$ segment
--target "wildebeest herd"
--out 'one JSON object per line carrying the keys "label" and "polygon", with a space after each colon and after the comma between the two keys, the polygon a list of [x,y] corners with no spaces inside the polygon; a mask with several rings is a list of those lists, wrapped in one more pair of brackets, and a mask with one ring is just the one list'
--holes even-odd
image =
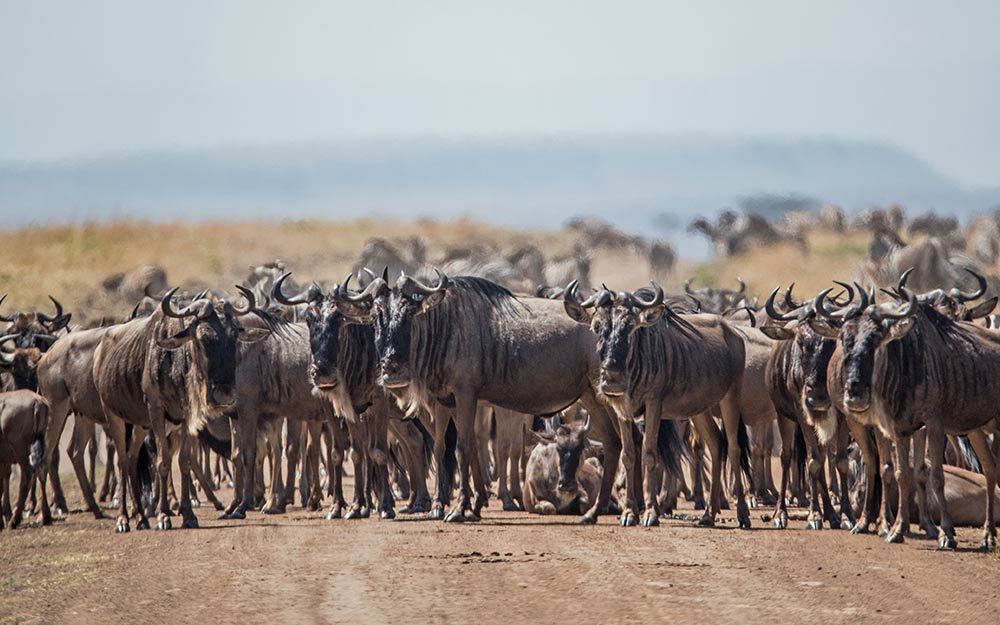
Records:
{"label": "wildebeest herd", "polygon": [[[116,531],[172,527],[175,512],[185,528],[199,526],[192,502],[205,497],[229,519],[243,519],[251,509],[281,514],[298,494],[302,505],[316,511],[329,498],[328,518],[394,518],[398,512],[451,522],[478,521],[496,483],[503,509],[579,515],[582,523],[595,523],[600,514],[616,514],[622,525],[657,525],[685,495],[704,511],[698,523],[711,526],[732,503],[739,528],[751,528],[750,506],[773,505],[765,520],[787,528],[790,501],[808,508],[807,526],[881,532],[888,542],[901,542],[915,521],[944,548],[956,547],[954,525],[970,516],[944,484],[984,484],[979,512],[985,549],[995,548],[994,492],[1000,437],[1000,331],[991,315],[998,298],[985,299],[988,281],[970,269],[976,289],[950,285],[919,292],[909,287],[910,270],[884,290],[841,281],[801,301],[791,285],[775,288],[762,304],[745,289],[693,288],[672,296],[656,285],[631,291],[584,287],[575,279],[565,287],[518,294],[482,275],[416,275],[363,268],[330,287],[297,287],[277,263],[262,284],[239,286],[236,299],[217,289],[189,295],[149,292],[123,322],[70,332],[70,316],[55,299],[55,311],[4,314],[2,362],[6,392],[0,395],[0,477],[3,493],[0,523],[16,528],[31,497],[44,525],[52,521],[51,505],[68,510],[59,475],[59,444],[69,416],[74,415],[69,454],[87,509],[101,519],[101,500],[117,500]],[[95,426],[107,434],[109,471],[99,494],[94,473]],[[349,502],[343,494],[344,461],[351,458],[355,490]],[[234,484],[234,499],[225,507],[214,495],[221,481]],[[17,499],[11,506],[11,466],[21,469]],[[772,479],[771,449],[780,446],[780,479]],[[179,469],[180,491],[174,489],[174,457]],[[962,481],[971,467],[983,480]]]}

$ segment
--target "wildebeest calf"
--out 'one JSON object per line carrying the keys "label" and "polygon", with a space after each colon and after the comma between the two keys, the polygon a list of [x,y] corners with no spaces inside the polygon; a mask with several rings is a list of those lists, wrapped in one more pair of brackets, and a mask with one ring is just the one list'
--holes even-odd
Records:
{"label": "wildebeest calf", "polygon": [[584,459],[584,452],[588,445],[588,436],[590,429],[590,417],[584,422],[576,421],[561,426],[554,432],[550,430],[536,435],[541,443],[533,449],[528,461],[525,476],[524,503],[528,512],[539,514],[580,514],[588,510],[598,495],[603,474],[599,461],[593,457]]}

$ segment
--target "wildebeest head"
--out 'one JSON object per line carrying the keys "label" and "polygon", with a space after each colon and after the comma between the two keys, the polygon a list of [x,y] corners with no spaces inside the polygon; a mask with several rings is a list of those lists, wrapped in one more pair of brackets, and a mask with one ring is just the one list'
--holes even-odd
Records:
{"label": "wildebeest head", "polygon": [[[223,408],[232,406],[235,401],[235,376],[237,360],[237,341],[253,342],[265,338],[271,331],[271,324],[264,327],[243,327],[238,319],[251,313],[262,314],[256,307],[256,299],[252,292],[244,287],[236,286],[248,301],[242,309],[225,300],[216,303],[201,296],[180,310],[173,308],[172,300],[177,288],[172,289],[161,299],[160,308],[162,314],[156,332],[156,344],[162,348],[170,351],[190,344],[196,368],[204,375],[206,398],[208,406]],[[179,319],[182,325],[181,329],[170,336],[166,335],[176,324],[166,324],[166,318]]]}
{"label": "wildebeest head", "polygon": [[[51,316],[41,312],[17,312],[11,315],[0,315],[0,320],[10,323],[3,334],[10,336],[17,334],[14,344],[16,348],[27,348],[36,347],[44,351],[56,340],[55,334],[68,326],[72,315],[64,313],[62,305],[52,295],[48,296],[55,306],[55,314]],[[0,304],[6,299],[6,294],[0,297]]]}
{"label": "wildebeest head", "polygon": [[816,298],[813,306],[823,319],[839,321],[842,325],[839,332],[817,319],[812,324],[814,329],[826,336],[837,339],[841,353],[844,376],[844,401],[847,409],[853,412],[866,412],[871,405],[872,391],[872,380],[875,368],[875,359],[878,348],[905,336],[913,328],[919,307],[916,294],[908,292],[904,288],[901,293],[908,299],[902,306],[894,303],[876,304],[874,293],[859,292],[859,302],[834,311],[828,310],[826,298],[831,289],[823,290]]}
{"label": "wildebeest head", "polygon": [[[37,390],[38,385],[37,376],[38,363],[42,356],[42,350],[36,347],[20,347],[11,352],[0,352],[0,369],[9,371],[14,382],[15,389]],[[0,337],[0,347],[8,342],[15,341],[20,337],[16,334]]]}
{"label": "wildebeest head", "polygon": [[335,298],[339,309],[349,318],[371,324],[373,328],[375,344],[379,359],[379,383],[386,388],[401,389],[409,386],[413,378],[410,363],[410,351],[415,317],[425,314],[443,301],[451,284],[447,276],[435,269],[439,282],[431,288],[412,277],[401,274],[394,288],[389,289],[387,271],[380,277],[375,277],[361,294],[353,295],[348,290],[349,275],[342,284]]}
{"label": "wildebeest head", "polygon": [[[970,321],[989,316],[996,306],[998,298],[993,297],[972,307],[968,303],[985,295],[988,287],[986,278],[968,267],[963,269],[977,281],[977,288],[971,291],[965,291],[956,287],[946,291],[941,288],[917,295],[917,303],[930,305],[942,314],[957,320]],[[905,300],[902,293],[906,286],[907,279],[915,268],[909,268],[900,277],[895,291],[884,291],[899,301]]]}
{"label": "wildebeest head", "polygon": [[[775,305],[775,298],[780,288],[775,288],[765,302],[765,310],[771,319],[785,325],[766,325],[760,328],[763,333],[774,340],[794,340],[794,357],[792,361],[792,380],[802,389],[799,400],[806,409],[816,412],[829,411],[831,401],[827,387],[827,375],[828,367],[836,346],[836,341],[814,330],[817,314],[812,302],[803,304],[794,301],[792,294],[794,283],[786,289],[784,299],[785,312],[778,311]],[[824,320],[830,334],[839,330],[839,323],[834,320]],[[843,305],[849,304],[854,299],[854,288],[847,284],[838,282],[847,291],[849,299]]]}
{"label": "wildebeest head", "polygon": [[656,324],[662,319],[667,310],[662,289],[654,283],[652,291],[645,289],[632,293],[622,291],[616,295],[605,287],[581,303],[578,298],[578,285],[574,280],[567,288],[564,294],[564,306],[569,316],[578,322],[589,325],[597,337],[597,348],[601,363],[600,391],[606,395],[617,398],[627,393],[628,379],[627,369],[632,335],[636,330]]}
{"label": "wildebeest head", "polygon": [[562,425],[554,431],[547,428],[545,432],[535,434],[541,444],[556,444],[559,460],[559,479],[556,487],[562,492],[574,492],[578,490],[577,471],[589,442],[588,436],[590,431],[591,422],[589,414],[584,421],[574,421]]}
{"label": "wildebeest head", "polygon": [[341,330],[346,324],[358,321],[345,316],[338,305],[340,286],[335,286],[332,292],[325,296],[320,286],[314,283],[302,293],[288,298],[283,292],[283,284],[291,272],[282,275],[275,282],[271,291],[272,297],[281,304],[288,306],[306,305],[305,317],[309,333],[311,359],[309,374],[312,383],[315,388],[325,392],[332,391],[341,384],[344,372],[338,369],[338,355],[341,349]]}

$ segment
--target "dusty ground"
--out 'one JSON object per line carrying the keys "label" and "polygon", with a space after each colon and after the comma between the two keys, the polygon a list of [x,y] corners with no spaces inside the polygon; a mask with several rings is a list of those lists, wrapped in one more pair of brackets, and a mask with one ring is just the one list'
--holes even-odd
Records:
{"label": "dusty ground", "polygon": [[[735,530],[731,518],[715,529],[696,528],[689,521],[669,520],[657,529],[621,528],[608,516],[596,527],[578,527],[573,517],[548,518],[499,511],[495,503],[480,523],[460,526],[407,518],[391,521],[326,521],[321,514],[295,510],[285,516],[252,515],[245,521],[217,521],[213,510],[199,508],[203,529],[113,534],[113,522],[77,512],[49,527],[0,532],[0,623],[469,623],[644,623],[661,621],[729,623],[764,622],[989,623],[1000,613],[1000,558],[973,552],[938,553],[930,541],[911,539],[903,546],[888,546],[875,536],[851,536],[842,531],[809,532],[800,520],[784,531],[771,529],[756,516],[753,532]],[[964,529],[959,536],[963,549],[978,544],[978,530]]]}

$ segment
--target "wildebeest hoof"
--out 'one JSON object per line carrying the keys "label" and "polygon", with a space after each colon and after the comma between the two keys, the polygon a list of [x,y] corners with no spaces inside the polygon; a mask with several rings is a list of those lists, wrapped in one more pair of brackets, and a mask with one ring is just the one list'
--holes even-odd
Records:
{"label": "wildebeest hoof", "polygon": [[822,530],[822,520],[816,519],[812,519],[807,522],[806,529],[809,530]]}
{"label": "wildebeest hoof", "polygon": [[191,507],[201,507],[201,502],[200,500],[196,498],[191,498],[190,503]]}
{"label": "wildebeest hoof", "polygon": [[928,524],[923,528],[928,539],[938,539],[940,535],[937,527],[932,524]]}
{"label": "wildebeest hoof", "polygon": [[149,530],[151,526],[148,518],[142,518],[137,521],[136,526],[136,530]]}
{"label": "wildebeest hoof", "polygon": [[128,519],[120,518],[116,522],[115,533],[126,533],[130,532],[130,525]]}
{"label": "wildebeest hoof", "polygon": [[326,515],[326,519],[329,520],[340,519],[343,515],[343,510],[338,506],[329,511]]}
{"label": "wildebeest hoof", "polygon": [[187,529],[199,529],[199,523],[196,517],[192,516],[191,517],[185,518],[182,523],[182,528]]}
{"label": "wildebeest hoof", "polygon": [[786,529],[788,522],[788,517],[787,512],[783,511],[779,511],[775,516],[772,522],[774,528],[781,529]]}
{"label": "wildebeest hoof", "polygon": [[262,510],[263,513],[269,515],[285,514],[286,510],[280,507],[275,506],[273,507],[269,507]]}
{"label": "wildebeest hoof", "polygon": [[993,552],[996,548],[996,538],[991,534],[987,534],[983,539],[979,547],[979,551],[989,552]]}
{"label": "wildebeest hoof", "polygon": [[396,516],[395,512],[391,509],[390,509],[380,511],[379,515],[381,519],[386,520],[390,520],[395,518]]}
{"label": "wildebeest hoof", "polygon": [[852,531],[855,524],[845,517],[841,523],[840,529],[847,531]]}
{"label": "wildebeest hoof", "polygon": [[464,520],[466,521],[477,522],[481,520],[480,513],[473,509],[469,509],[464,511]]}
{"label": "wildebeest hoof", "polygon": [[597,519],[595,515],[589,514],[585,514],[580,518],[579,523],[585,525],[594,525],[597,523]]}
{"label": "wildebeest hoof", "polygon": [[648,510],[643,513],[642,518],[642,525],[645,527],[652,527],[660,525],[658,515],[654,510]]}
{"label": "wildebeest hoof", "polygon": [[755,508],[758,506],[758,502],[756,496],[750,496],[748,499],[748,504],[750,508]]}
{"label": "wildebeest hoof", "polygon": [[172,529],[172,524],[170,520],[169,516],[164,515],[160,515],[160,516],[157,522],[157,530],[168,530]]}
{"label": "wildebeest hoof", "polygon": [[371,509],[366,506],[362,506],[359,511],[359,518],[365,519],[369,518],[371,513]]}
{"label": "wildebeest hoof", "polygon": [[117,496],[112,499],[111,505],[113,508],[117,508],[119,506],[120,500]]}
{"label": "wildebeest hoof", "polygon": [[456,509],[448,513],[443,519],[445,523],[457,523],[464,522],[466,519],[462,510]]}
{"label": "wildebeest hoof", "polygon": [[353,507],[348,510],[346,514],[344,514],[344,519],[349,520],[363,518],[361,514],[361,508],[357,507]]}
{"label": "wildebeest hoof", "polygon": [[244,510],[237,508],[231,512],[227,515],[223,515],[219,518],[223,518],[233,520],[242,520],[246,518],[246,514]]}
{"label": "wildebeest hoof", "polygon": [[519,509],[516,503],[512,501],[505,501],[502,507],[503,511],[518,511]]}
{"label": "wildebeest hoof", "polygon": [[904,541],[904,536],[902,530],[894,530],[886,536],[885,542],[889,544],[902,544]]}
{"label": "wildebeest hoof", "polygon": [[707,513],[702,515],[697,524],[704,527],[714,527],[715,523],[715,520],[713,516]]}
{"label": "wildebeest hoof", "polygon": [[943,533],[940,537],[939,541],[938,550],[955,550],[957,547],[957,542],[954,537],[949,536]]}
{"label": "wildebeest hoof", "polygon": [[868,522],[863,519],[855,523],[853,527],[851,528],[850,533],[856,535],[869,533],[870,530]]}
{"label": "wildebeest hoof", "polygon": [[443,520],[445,515],[442,507],[433,507],[427,514],[427,520]]}
{"label": "wildebeest hoof", "polygon": [[750,530],[752,526],[749,516],[738,520],[738,527],[741,529]]}
{"label": "wildebeest hoof", "polygon": [[405,509],[401,509],[400,512],[406,514],[420,514],[428,512],[430,509],[430,504],[426,501],[416,501],[409,505]]}
{"label": "wildebeest hoof", "polygon": [[695,497],[694,502],[694,510],[702,510],[706,509],[706,506],[704,498]]}
{"label": "wildebeest hoof", "polygon": [[635,513],[631,511],[626,511],[621,514],[620,520],[620,525],[623,527],[629,527],[637,525],[637,517]]}

